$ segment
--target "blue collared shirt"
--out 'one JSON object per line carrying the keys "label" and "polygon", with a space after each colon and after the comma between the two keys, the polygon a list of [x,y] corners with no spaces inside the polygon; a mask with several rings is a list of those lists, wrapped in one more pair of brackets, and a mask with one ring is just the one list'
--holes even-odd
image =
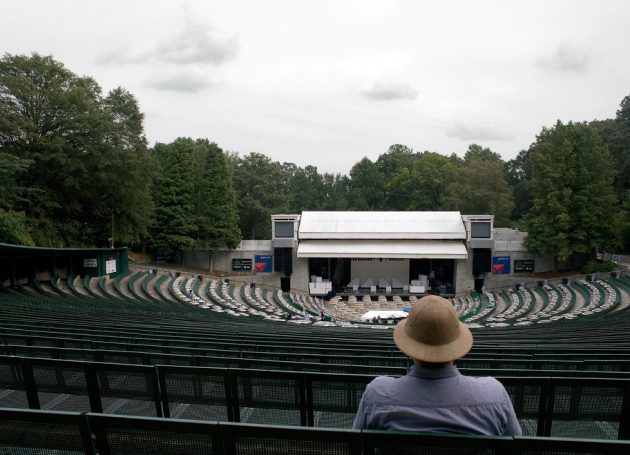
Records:
{"label": "blue collared shirt", "polygon": [[515,414],[510,398],[502,384],[492,377],[472,377],[462,375],[454,365],[442,368],[424,368],[415,364],[407,375],[397,378],[384,376],[375,378],[367,387],[362,398],[353,426],[356,429],[370,429],[427,432],[437,432],[492,435],[521,435],[522,431]]}

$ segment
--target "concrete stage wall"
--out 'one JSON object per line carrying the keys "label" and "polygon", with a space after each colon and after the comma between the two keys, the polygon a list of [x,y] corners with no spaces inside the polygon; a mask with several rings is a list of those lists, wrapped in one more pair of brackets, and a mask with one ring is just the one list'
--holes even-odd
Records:
{"label": "concrete stage wall", "polygon": [[351,279],[358,278],[362,284],[366,279],[371,278],[375,281],[376,286],[378,283],[378,279],[382,277],[391,284],[393,278],[397,279],[404,284],[409,284],[409,260],[405,259],[400,260],[392,259],[367,259],[365,260],[352,260],[351,265]]}

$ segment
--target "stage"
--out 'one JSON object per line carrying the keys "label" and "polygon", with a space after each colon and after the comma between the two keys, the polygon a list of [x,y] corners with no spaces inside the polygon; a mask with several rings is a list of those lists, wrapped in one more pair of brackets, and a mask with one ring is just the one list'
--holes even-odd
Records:
{"label": "stage", "polygon": [[[369,296],[372,300],[377,301],[379,297],[384,296],[386,299],[391,301],[396,296],[401,298],[402,300],[407,301],[413,296],[420,298],[429,295],[439,295],[445,298],[450,298],[455,296],[451,289],[447,289],[443,292],[435,291],[431,291],[424,293],[411,293],[407,291],[394,289],[390,292],[386,292],[385,290],[376,290],[376,292],[372,292],[368,288],[356,290],[346,288],[339,292],[333,291],[335,296],[339,297],[343,300],[347,301],[349,297],[353,296],[360,300],[365,296]],[[334,296],[322,296],[329,300]]]}

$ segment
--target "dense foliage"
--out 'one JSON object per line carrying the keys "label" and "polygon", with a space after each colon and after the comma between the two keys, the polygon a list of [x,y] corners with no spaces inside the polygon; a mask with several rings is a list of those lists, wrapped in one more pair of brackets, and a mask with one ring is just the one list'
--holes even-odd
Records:
{"label": "dense foliage", "polygon": [[525,228],[529,235],[525,242],[529,250],[541,254],[552,254],[557,260],[565,260],[578,253],[588,254],[600,248],[608,250],[616,246],[614,235],[616,197],[612,186],[614,175],[610,154],[594,128],[586,124],[564,124],[558,122],[553,128],[544,129],[530,149],[530,164],[532,168],[532,176],[528,183],[531,203],[531,207],[525,216]]}
{"label": "dense foliage", "polygon": [[580,271],[582,274],[600,273],[610,272],[618,269],[618,264],[608,260],[588,260],[582,267]]}
{"label": "dense foliage", "polygon": [[151,200],[148,190],[151,176],[147,169],[148,152],[142,126],[142,116],[134,96],[122,89],[116,89],[104,96],[96,82],[88,77],[79,77],[51,58],[35,54],[31,57],[7,55],[0,60],[0,155],[2,159],[0,208],[24,214],[26,226],[36,244],[57,246],[106,245],[113,229],[116,237],[123,242],[131,242],[145,235]]}
{"label": "dense foliage", "polygon": [[346,175],[319,172],[316,167],[277,162],[259,152],[243,156],[225,151],[207,139],[178,138],[167,144],[158,143],[149,149],[144,135],[143,116],[133,95],[120,87],[104,95],[94,79],[75,75],[51,57],[4,55],[0,64],[0,241],[55,246],[107,245],[112,234],[118,243],[144,245],[155,251],[202,249],[213,251],[222,246],[236,247],[241,239],[269,239],[271,232],[270,215],[308,210],[458,210],[466,214],[495,214],[495,225],[517,227],[529,231],[528,248],[537,253],[550,254],[560,261],[576,254],[593,257],[596,252],[630,250],[630,96],[623,99],[615,118],[584,123],[559,123],[543,129],[531,146],[507,162],[491,149],[472,143],[461,156],[417,151],[403,144],[394,144],[374,161],[364,156]]}

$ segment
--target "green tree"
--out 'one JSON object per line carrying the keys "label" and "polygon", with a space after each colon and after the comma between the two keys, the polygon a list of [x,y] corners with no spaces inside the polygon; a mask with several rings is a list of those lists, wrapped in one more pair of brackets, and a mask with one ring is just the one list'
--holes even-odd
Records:
{"label": "green tree", "polygon": [[464,162],[464,159],[460,157],[455,153],[453,153],[449,156],[449,160],[457,167],[463,166]]}
{"label": "green tree", "polygon": [[233,172],[223,151],[216,143],[210,143],[206,140],[202,141],[197,140],[197,144],[202,144],[205,148],[205,162],[203,168],[203,178],[201,182],[199,206],[197,210],[198,236],[199,245],[209,249],[211,253],[221,246],[227,246],[231,248],[236,248],[241,240],[241,236],[238,224],[238,214],[236,208],[236,195],[233,185]]}
{"label": "green tree", "polygon": [[502,162],[494,159],[486,160],[476,156],[467,160],[466,165],[458,168],[456,180],[450,186],[448,192],[448,207],[466,214],[490,214],[495,215],[495,226],[505,226],[509,225],[511,213],[514,206],[512,192],[505,179]]}
{"label": "green tree", "polygon": [[25,213],[21,212],[7,211],[0,209],[0,243],[5,243],[23,245],[32,245],[33,243],[26,221]]}
{"label": "green tree", "polygon": [[514,208],[512,212],[512,219],[516,221],[521,220],[528,211],[531,205],[529,191],[529,182],[531,179],[531,170],[530,149],[520,151],[517,157],[505,163],[505,169],[506,181],[511,188],[514,198]]}
{"label": "green tree", "polygon": [[[108,226],[108,220],[112,215],[114,219],[114,236],[117,241],[127,244],[146,238],[153,214],[153,203],[150,188],[156,169],[156,164],[148,149],[143,124],[144,117],[139,108],[137,100],[131,93],[119,87],[111,91],[103,101],[103,107],[107,116],[107,135],[103,153],[96,161],[92,174],[93,198],[93,216],[96,223],[97,238],[102,240],[110,235],[108,231],[101,228]],[[89,205],[90,201],[85,201],[85,206]]]}
{"label": "green tree", "polygon": [[614,232],[615,196],[612,184],[614,175],[610,154],[593,128],[581,123],[563,125],[559,120],[552,129],[544,129],[530,148],[531,176],[529,187],[531,198],[531,207],[525,218],[525,225],[528,232],[526,243],[528,250],[538,254],[552,254],[557,268],[557,260],[565,260],[577,253],[591,253],[598,249],[607,249],[615,245]]}
{"label": "green tree", "polygon": [[376,164],[365,157],[355,164],[350,171],[350,186],[348,200],[350,210],[381,210],[385,209],[385,181]]}
{"label": "green tree", "polygon": [[234,184],[237,194],[237,204],[239,215],[239,224],[242,235],[247,239],[269,239],[271,235],[271,215],[275,213],[281,213],[288,210],[290,202],[290,194],[286,185],[287,179],[283,165],[273,161],[265,155],[257,153],[252,153],[242,158],[232,156],[234,163]]}
{"label": "green tree", "polygon": [[622,198],[616,224],[615,227],[617,236],[621,241],[623,250],[626,254],[630,252],[630,190],[628,190]]}
{"label": "green tree", "polygon": [[145,167],[146,147],[142,129],[142,116],[133,97],[122,89],[117,89],[104,98],[98,85],[92,78],[76,76],[53,58],[35,54],[28,56],[6,54],[0,61],[0,153],[11,155],[20,168],[11,187],[22,194],[17,198],[13,197],[13,209],[26,214],[26,224],[31,227],[35,244],[54,245],[86,245],[105,244],[110,234],[112,213],[120,220],[116,225],[121,239],[132,240],[146,230],[146,213],[150,213],[148,190],[150,174]]}
{"label": "green tree", "polygon": [[388,181],[397,174],[400,169],[405,168],[409,168],[412,164],[416,156],[413,150],[409,147],[399,144],[395,144],[390,146],[387,152],[379,156],[375,164],[377,168],[385,180]]}
{"label": "green tree", "polygon": [[167,251],[178,250],[187,251],[192,249],[195,243],[198,221],[194,203],[195,197],[195,180],[193,170],[194,145],[193,141],[187,138],[179,138],[170,144],[156,144],[153,149],[159,169],[153,183],[153,198],[155,202],[155,214],[154,223],[151,229],[151,244],[157,251]]}
{"label": "green tree", "polygon": [[100,89],[93,79],[76,76],[50,57],[43,57],[35,54],[31,57],[6,55],[0,61],[0,122],[0,145],[5,152],[31,162],[28,169],[19,180],[19,184],[32,189],[29,199],[15,207],[26,213],[28,222],[35,227],[34,234],[37,243],[84,243],[85,224],[84,219],[89,217],[89,213],[78,198],[89,190],[90,176],[88,166],[99,153],[103,140],[103,131],[100,127],[103,120],[103,114],[99,107]]}
{"label": "green tree", "polygon": [[447,190],[455,179],[457,174],[457,168],[449,158],[433,152],[425,152],[416,156],[410,167],[403,167],[388,183],[388,197],[387,206],[394,210],[422,210],[431,211],[444,209],[447,203],[446,198]]}
{"label": "green tree", "polygon": [[335,211],[348,209],[348,200],[350,188],[350,180],[346,175],[325,173],[322,179],[323,181],[324,201],[321,207],[321,210]]}
{"label": "green tree", "polygon": [[9,209],[20,203],[27,196],[28,188],[20,187],[18,182],[21,176],[28,168],[30,164],[30,160],[19,158],[8,153],[3,153],[0,148],[0,163],[3,163],[0,167],[0,209],[4,208]]}
{"label": "green tree", "polygon": [[620,199],[624,197],[626,192],[630,189],[630,96],[626,96],[622,101],[614,119],[610,119],[601,121],[594,121],[590,124],[596,128],[605,145],[607,146],[612,156],[614,166],[617,171],[615,179],[615,188]]}
{"label": "green tree", "polygon": [[621,241],[624,252],[630,251],[630,155],[630,96],[626,96],[622,101],[614,119],[609,119],[601,121],[594,121],[590,123],[597,131],[610,152],[614,163],[614,167],[617,171],[615,178],[614,185],[619,201],[619,208],[617,216],[616,232]]}
{"label": "green tree", "polygon": [[494,152],[489,148],[485,148],[477,144],[470,144],[464,156],[464,163],[467,164],[476,158],[477,158],[483,161],[494,161],[502,163],[503,161],[499,153]]}
{"label": "green tree", "polygon": [[324,187],[324,181],[322,175],[318,173],[317,168],[309,165],[303,168],[296,167],[291,174],[288,182],[288,186],[290,193],[290,211],[298,213],[302,211],[320,210],[325,204],[327,196]]}

